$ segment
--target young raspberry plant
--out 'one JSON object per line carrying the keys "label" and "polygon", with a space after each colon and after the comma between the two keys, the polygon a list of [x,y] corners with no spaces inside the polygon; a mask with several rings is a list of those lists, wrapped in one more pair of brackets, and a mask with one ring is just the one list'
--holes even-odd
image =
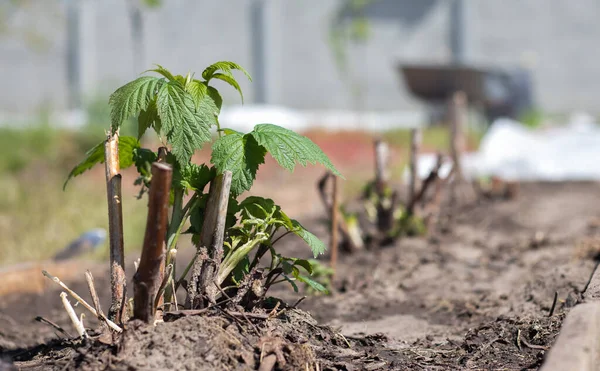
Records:
{"label": "young raspberry plant", "polygon": [[[133,117],[137,117],[138,137],[120,136],[118,144],[120,169],[135,166],[140,174],[135,183],[141,186],[140,197],[152,182],[151,166],[154,161],[167,162],[173,169],[171,192],[171,213],[165,240],[167,249],[165,265],[169,280],[173,280],[175,289],[183,282],[194,261],[189,263],[178,279],[170,251],[176,248],[181,234],[190,234],[198,249],[197,258],[204,247],[199,244],[208,197],[207,186],[225,171],[231,172],[231,183],[224,240],[224,255],[218,266],[214,281],[221,293],[228,292],[238,297],[238,302],[250,302],[262,298],[270,286],[280,282],[288,282],[297,290],[296,282],[302,282],[319,291],[325,291],[324,287],[310,278],[313,265],[307,260],[283,257],[273,247],[284,234],[296,234],[308,244],[316,258],[326,250],[324,244],[297,221],[288,217],[271,199],[252,196],[238,203],[238,196],[252,187],[257,171],[268,153],[285,169],[292,171],[298,163],[304,166],[319,163],[336,175],[341,176],[321,149],[309,139],[283,127],[271,124],[258,124],[248,134],[221,127],[218,118],[222,104],[221,94],[210,83],[214,80],[224,81],[238,91],[243,103],[243,93],[232,72],[240,71],[251,81],[249,74],[236,63],[224,61],[213,64],[206,68],[197,80],[193,74],[175,75],[160,65],[148,72],[153,72],[158,76],[143,76],[122,86],[110,96],[109,103],[111,110],[111,134],[117,134],[122,124]],[[73,168],[66,181],[105,161],[103,141],[90,150],[83,161]],[[164,145],[156,151],[141,147],[140,140],[152,128]],[[191,162],[195,151],[212,142],[212,150],[210,164],[198,164]],[[261,259],[268,254],[270,261],[266,266],[260,266]],[[211,131],[215,128],[218,136],[214,143]],[[174,294],[167,291],[165,302]],[[190,227],[183,231],[184,226],[189,222]],[[250,284],[254,290],[247,290]]]}

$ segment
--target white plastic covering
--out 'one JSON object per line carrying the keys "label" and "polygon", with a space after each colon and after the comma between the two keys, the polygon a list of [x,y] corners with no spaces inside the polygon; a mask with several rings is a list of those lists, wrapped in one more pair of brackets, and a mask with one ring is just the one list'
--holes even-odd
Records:
{"label": "white plastic covering", "polygon": [[[463,168],[466,176],[472,178],[495,175],[507,180],[535,181],[600,180],[600,126],[596,125],[592,117],[584,114],[572,115],[569,124],[541,130],[530,130],[519,123],[508,119],[500,119],[493,123],[490,129],[483,138],[478,152],[465,154],[463,161]],[[427,176],[435,164],[435,154],[426,154],[419,157],[419,176],[422,178]],[[440,173],[443,178],[451,168],[447,164]]]}

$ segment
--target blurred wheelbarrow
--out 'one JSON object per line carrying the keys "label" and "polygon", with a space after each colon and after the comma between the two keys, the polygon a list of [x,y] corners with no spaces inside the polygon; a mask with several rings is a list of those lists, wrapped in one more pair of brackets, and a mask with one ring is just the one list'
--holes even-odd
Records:
{"label": "blurred wheelbarrow", "polygon": [[460,65],[435,65],[413,64],[400,64],[399,69],[410,92],[415,96],[431,106],[445,105],[455,92],[461,91],[466,94],[469,105],[481,108],[487,120],[491,122],[500,117],[507,117],[516,119],[533,108],[532,85],[529,71],[520,68],[503,70],[490,68],[486,69]]}

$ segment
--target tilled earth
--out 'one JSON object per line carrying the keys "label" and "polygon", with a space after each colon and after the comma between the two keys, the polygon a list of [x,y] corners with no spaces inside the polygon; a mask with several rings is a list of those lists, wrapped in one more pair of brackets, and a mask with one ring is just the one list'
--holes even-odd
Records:
{"label": "tilled earth", "polygon": [[[255,369],[268,362],[276,362],[279,368],[293,370],[445,370],[468,369],[504,370],[538,369],[557,335],[564,317],[570,308],[578,303],[595,264],[600,247],[600,185],[593,183],[522,184],[518,199],[510,201],[486,201],[451,212],[451,221],[444,221],[443,228],[427,238],[402,239],[394,246],[340,257],[332,296],[308,296],[297,309],[289,308],[276,318],[265,319],[264,313],[243,317],[218,312],[186,317],[163,323],[150,330],[133,322],[117,347],[91,342],[83,345],[63,340],[54,330],[33,320],[38,314],[52,320],[67,330],[71,328],[54,287],[39,295],[22,294],[5,297],[0,305],[0,353],[22,369],[109,369],[130,370],[165,369]],[[301,220],[307,227],[326,240],[326,226],[315,217]],[[281,244],[286,253],[304,254],[308,249],[292,238]],[[300,296],[280,286],[271,293],[293,304]],[[105,298],[107,293],[106,283],[97,272],[96,280]],[[69,283],[81,294],[87,291],[84,282]],[[550,317],[555,295],[558,299]],[[91,319],[86,322],[91,328],[94,324]]]}

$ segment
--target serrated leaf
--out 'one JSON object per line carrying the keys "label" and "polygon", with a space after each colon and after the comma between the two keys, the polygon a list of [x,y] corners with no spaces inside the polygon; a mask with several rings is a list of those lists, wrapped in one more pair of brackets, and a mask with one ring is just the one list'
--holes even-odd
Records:
{"label": "serrated leaf", "polygon": [[211,163],[215,165],[219,174],[226,170],[232,171],[232,176],[231,193],[236,196],[245,191],[250,189],[256,176],[259,165],[263,163],[266,152],[265,148],[259,145],[253,137],[249,135],[243,135],[237,132],[232,132],[216,140],[212,148]]}
{"label": "serrated leaf", "polygon": [[154,127],[158,134],[160,130],[160,119],[158,115],[156,104],[156,100],[153,100],[149,103],[147,108],[141,111],[138,117],[138,140],[142,137],[148,128]]}
{"label": "serrated leaf", "polygon": [[158,67],[144,72],[155,72],[163,76],[169,80],[170,81],[174,81],[176,80],[174,76],[167,69],[160,65],[155,65]]}
{"label": "serrated leaf", "polygon": [[149,149],[143,148],[136,148],[133,152],[133,160],[137,170],[139,174],[145,177],[151,177],[151,167],[152,163],[156,161],[157,157],[156,153]]}
{"label": "serrated leaf", "polygon": [[218,79],[223,81],[227,83],[235,89],[240,95],[242,103],[243,105],[244,99],[243,94],[241,88],[239,84],[233,76],[220,73],[216,73],[212,75],[213,80],[214,79]]}
{"label": "serrated leaf", "polygon": [[266,148],[273,158],[283,167],[292,172],[297,162],[304,166],[309,163],[313,164],[320,163],[336,175],[341,176],[329,159],[318,146],[309,139],[290,130],[273,124],[260,124],[255,126],[254,130],[250,133],[256,140],[258,144]]}
{"label": "serrated leaf", "polygon": [[279,208],[272,199],[264,198],[256,196],[249,196],[243,201],[238,205],[241,210],[245,210],[251,215],[258,218],[265,218],[270,215],[273,215]]}
{"label": "serrated leaf", "polygon": [[326,249],[325,244],[313,234],[305,229],[298,221],[292,219],[292,223],[294,227],[291,231],[300,237],[308,244],[312,251],[315,258],[319,255],[324,253]]}
{"label": "serrated leaf", "polygon": [[109,101],[112,131],[116,131],[125,120],[131,117],[138,115],[142,110],[146,109],[155,96],[157,91],[165,81],[161,78],[148,76],[144,76],[126,84],[118,89],[110,96]]}
{"label": "serrated leaf", "polygon": [[216,177],[216,168],[210,168],[204,164],[200,165],[192,163],[188,163],[180,170],[173,174],[173,182],[175,186],[195,191],[202,192],[206,185]]}
{"label": "serrated leaf", "polygon": [[311,263],[307,260],[303,259],[296,259],[293,264],[304,268],[311,276],[313,272],[313,267]]}
{"label": "serrated leaf", "polygon": [[[75,166],[68,175],[68,177],[63,186],[63,190],[65,189],[67,184],[71,178],[75,177],[94,167],[97,163],[104,163],[105,159],[104,152],[104,145],[107,140],[103,140],[87,152],[85,159]],[[125,136],[121,136],[118,144],[119,152],[119,164],[121,169],[129,168],[133,163],[134,150],[140,147],[139,141],[135,137]]]}
{"label": "serrated leaf", "polygon": [[290,283],[296,293],[299,291],[297,286],[295,282],[290,278],[286,275],[283,275],[284,279]]}
{"label": "serrated leaf", "polygon": [[224,74],[233,77],[232,70],[238,70],[245,74],[249,81],[252,81],[250,74],[242,67],[236,63],[228,61],[219,61],[207,67],[202,73],[202,77],[208,82],[213,77],[216,72],[220,70]]}
{"label": "serrated leaf", "polygon": [[172,146],[172,152],[180,165],[183,166],[188,162],[196,149],[200,149],[204,143],[211,140],[210,130],[212,114],[199,110],[197,112],[193,99],[190,94],[183,89],[178,83],[172,83],[170,82],[163,85],[158,93],[157,100],[157,109],[162,125],[162,132],[166,135]]}
{"label": "serrated leaf", "polygon": [[219,114],[222,107],[222,104],[223,100],[220,94],[216,88],[209,86],[208,87],[208,91],[207,89],[208,94],[212,99],[218,109]]}
{"label": "serrated leaf", "polygon": [[248,256],[246,255],[234,269],[232,273],[233,282],[237,284],[243,280],[245,276],[249,273],[250,261]]}
{"label": "serrated leaf", "polygon": [[319,292],[328,293],[328,291],[323,285],[316,281],[308,277],[301,275],[297,275],[296,278],[299,281],[307,284],[312,288]]}
{"label": "serrated leaf", "polygon": [[211,124],[216,126],[216,121],[221,109],[222,100],[217,90],[207,86],[204,82],[197,80],[193,80],[187,85],[186,89],[193,99],[195,104],[196,110],[203,113],[210,122]]}
{"label": "serrated leaf", "polygon": [[[121,169],[128,168],[134,164],[134,153],[136,149],[140,148],[140,144],[137,138],[130,136],[120,136],[118,140],[119,160],[119,165]],[[104,162],[104,159],[101,161]]]}

